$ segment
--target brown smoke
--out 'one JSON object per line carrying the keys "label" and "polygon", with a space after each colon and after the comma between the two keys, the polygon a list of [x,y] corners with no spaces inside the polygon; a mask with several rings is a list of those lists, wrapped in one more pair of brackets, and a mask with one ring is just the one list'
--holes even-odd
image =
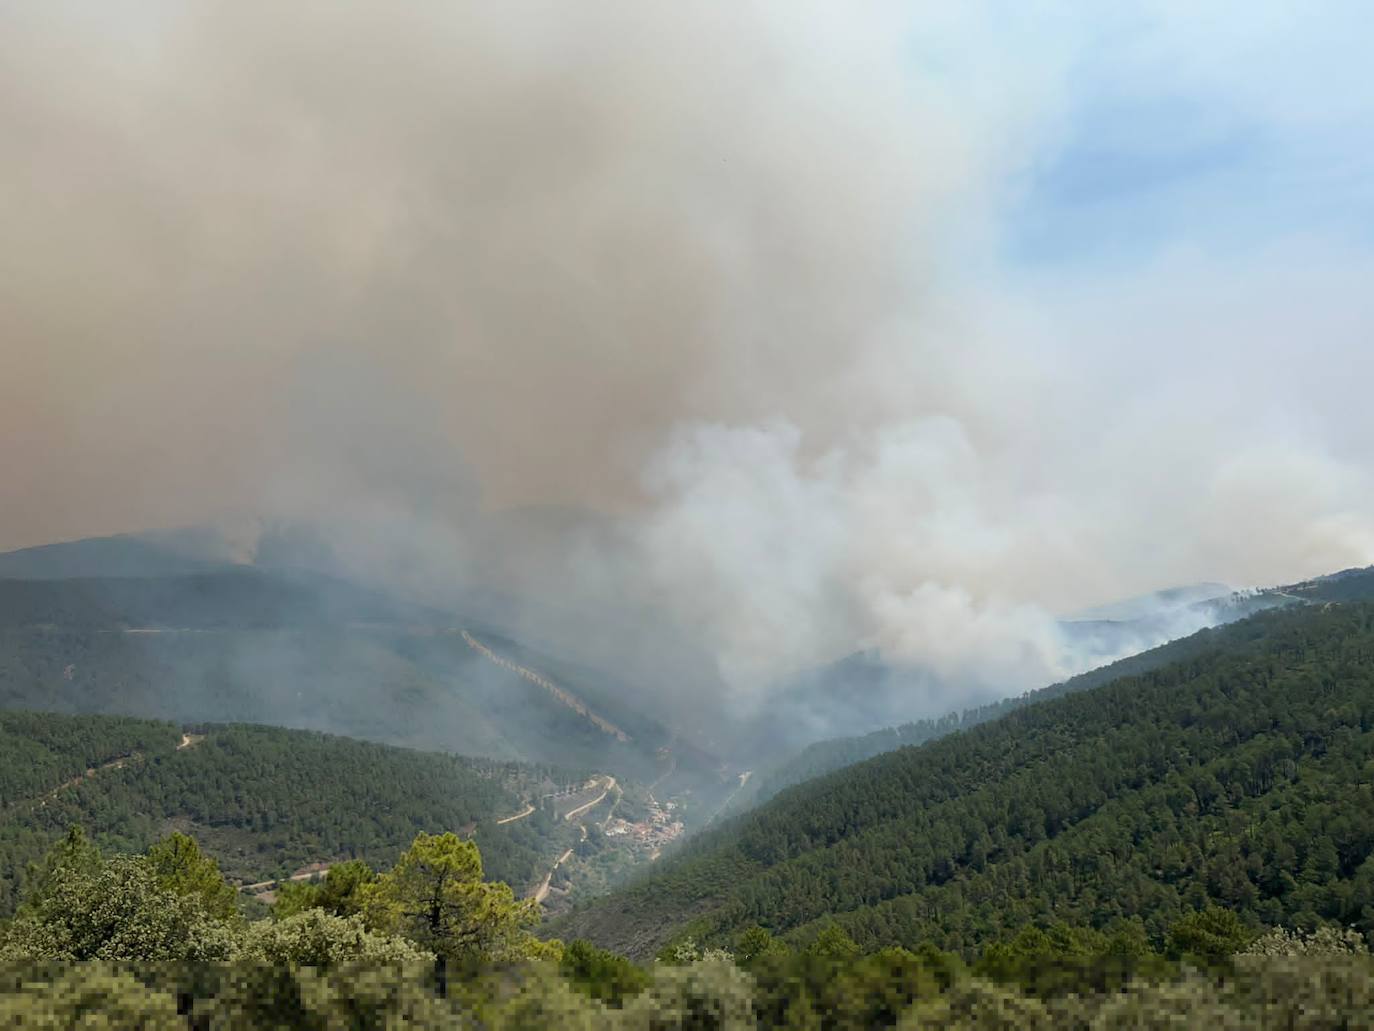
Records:
{"label": "brown smoke", "polygon": [[995,654],[991,676],[1031,681],[1063,672],[1051,612],[1188,579],[1273,582],[1374,558],[1366,406],[1349,392],[1370,378],[1367,260],[1288,248],[1244,262],[1174,255],[1138,275],[1032,289],[998,271],[998,215],[1056,124],[1072,61],[1061,51],[985,30],[1011,16],[1004,5],[681,4],[648,0],[477,3],[150,3],[131,9],[50,1],[4,6],[0,45],[0,348],[0,548],[254,512],[354,520],[377,565],[398,541],[430,572],[472,560],[475,523],[509,506],[572,506],[626,517],[604,536],[542,551],[506,541],[570,600],[650,598],[672,613],[742,683],[870,643],[954,673]]}

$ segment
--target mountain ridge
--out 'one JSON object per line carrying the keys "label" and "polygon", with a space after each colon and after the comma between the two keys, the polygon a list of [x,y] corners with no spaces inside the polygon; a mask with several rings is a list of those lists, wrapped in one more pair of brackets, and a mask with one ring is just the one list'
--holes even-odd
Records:
{"label": "mountain ridge", "polygon": [[[883,727],[866,733],[818,741],[757,771],[749,791],[735,801],[737,810],[763,801],[788,786],[905,745],[919,744],[999,716],[1019,706],[1099,684],[1114,676],[1142,672],[1196,648],[1195,635],[1184,636],[1147,650],[1120,658],[1045,687],[938,717]],[[1202,604],[1221,605],[1224,618],[1216,625],[1225,625],[1254,612],[1300,602],[1323,603],[1346,597],[1358,599],[1374,597],[1374,567],[1355,567],[1289,585],[1203,598]],[[875,660],[861,653],[844,661]],[[1123,604],[1132,605],[1140,599],[1129,599]],[[1181,588],[1181,592],[1190,593],[1194,588]]]}
{"label": "mountain ridge", "polygon": [[[646,957],[678,935],[727,946],[751,923],[801,939],[834,919],[866,948],[924,941],[959,949],[1018,923],[1051,918],[1055,898],[1062,918],[1095,926],[1135,911],[1154,935],[1188,906],[1218,899],[1268,923],[1332,920],[1374,926],[1374,810],[1363,768],[1374,759],[1374,606],[1362,602],[1281,609],[1200,633],[1191,652],[1168,664],[1018,708],[1002,717],[929,743],[899,749],[788,788],[762,806],[694,838],[638,882],[578,910],[552,930]],[[1151,821],[1180,836],[1186,850],[1173,860]],[[1303,856],[1320,840],[1336,841],[1338,858]],[[1362,815],[1337,832],[1328,822],[1352,806]],[[1264,830],[1257,839],[1241,834],[1248,820]],[[1057,889],[1048,895],[1034,888],[1039,876]]]}

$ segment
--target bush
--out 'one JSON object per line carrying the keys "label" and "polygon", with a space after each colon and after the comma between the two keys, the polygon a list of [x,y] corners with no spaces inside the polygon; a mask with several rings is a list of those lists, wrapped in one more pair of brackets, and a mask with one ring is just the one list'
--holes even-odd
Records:
{"label": "bush", "polygon": [[961,1031],[1051,1031],[1058,1027],[1043,1004],[1016,991],[976,978],[961,982],[936,998],[917,1003],[908,1010],[896,1027],[901,1031],[934,1031],[938,1029],[957,1029]]}
{"label": "bush", "polygon": [[429,963],[343,963],[327,968],[281,967],[242,963],[216,969],[215,984],[201,988],[192,1009],[198,1027],[207,1027],[212,1031],[257,1031],[262,1028],[301,1031],[332,1031],[338,1027],[363,1031],[388,1028],[456,1028],[454,1006],[436,996]]}
{"label": "bush", "polygon": [[709,957],[686,966],[658,965],[649,988],[628,1002],[624,1010],[624,1027],[637,1031],[751,1031],[755,1028],[753,979],[728,959]]}
{"label": "bush", "polygon": [[234,944],[231,926],[208,915],[198,897],[178,895],[159,886],[153,870],[144,857],[116,856],[92,869],[62,869],[29,898],[7,932],[0,958],[130,961],[215,961],[227,958]]}
{"label": "bush", "polygon": [[1210,906],[1202,910],[1189,914],[1172,925],[1169,934],[1170,951],[1176,956],[1190,957],[1206,961],[1221,960],[1245,949],[1254,936],[1243,924],[1233,911],[1216,906]]}
{"label": "bush", "polygon": [[1185,979],[1159,984],[1139,983],[1104,999],[1089,999],[1084,1004],[1085,1010],[1094,1012],[1089,1025],[1094,1031],[1191,1031],[1196,1028],[1205,1028],[1209,1031],[1239,1031],[1256,1026],[1250,1017],[1224,996],[1223,988],[1209,979],[1196,974]]}
{"label": "bush", "polygon": [[565,948],[560,965],[560,972],[587,995],[600,1001],[619,1006],[625,999],[642,991],[650,981],[648,973],[628,959],[616,953],[600,948],[584,940],[575,940]]}
{"label": "bush", "polygon": [[559,975],[555,967],[543,963],[523,969],[485,978],[475,985],[469,985],[463,994],[480,1020],[480,1026],[491,1031],[542,1031],[556,1029],[571,1031],[601,1031],[612,1026],[620,1014],[606,1009],[602,1004],[576,989]]}
{"label": "bush", "polygon": [[434,955],[403,939],[367,931],[360,916],[340,917],[316,908],[278,921],[265,920],[249,925],[236,953],[236,959],[275,965],[328,967],[342,963],[432,963]]}
{"label": "bush", "polygon": [[1354,929],[1342,929],[1324,927],[1310,933],[1295,932],[1280,928],[1272,929],[1250,943],[1241,955],[1248,957],[1343,956],[1352,955],[1369,955],[1369,949],[1362,935]]}
{"label": "bush", "polygon": [[1285,1028],[1291,1031],[1322,1031],[1352,1028],[1374,1028],[1374,961],[1362,954],[1317,954],[1256,959],[1248,956],[1240,960],[1236,994],[1255,1012],[1261,1015],[1260,1026]]}
{"label": "bush", "polygon": [[186,1027],[185,1018],[178,1015],[175,999],[171,995],[150,990],[133,977],[100,963],[66,968],[55,976],[22,982],[17,989],[0,994],[0,1027],[32,1029],[36,1031],[66,1031],[73,1028],[90,1031],[183,1031]]}

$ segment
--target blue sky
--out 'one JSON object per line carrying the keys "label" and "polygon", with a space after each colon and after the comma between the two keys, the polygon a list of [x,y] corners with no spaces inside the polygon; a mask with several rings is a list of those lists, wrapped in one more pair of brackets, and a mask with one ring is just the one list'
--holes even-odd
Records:
{"label": "blue sky", "polygon": [[1008,256],[1023,263],[1132,262],[1180,244],[1222,252],[1251,247],[1294,235],[1331,237],[1347,245],[1374,246],[1374,76],[1369,67],[1368,41],[1374,38],[1374,4],[1315,3],[1278,5],[1202,4],[1171,18],[1167,5],[1127,6],[1101,24],[1079,24],[1081,35],[1067,65],[1062,125],[1029,173],[1007,215]]}

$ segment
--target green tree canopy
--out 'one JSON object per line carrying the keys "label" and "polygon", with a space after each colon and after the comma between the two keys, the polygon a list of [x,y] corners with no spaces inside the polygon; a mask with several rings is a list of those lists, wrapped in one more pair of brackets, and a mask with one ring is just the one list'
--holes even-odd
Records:
{"label": "green tree canopy", "polygon": [[0,993],[0,1028],[29,1028],[39,1031],[79,1028],[85,1031],[116,1031],[120,1029],[138,1029],[142,1031],[183,1031],[187,1026],[185,1018],[178,1015],[176,1001],[171,995],[150,989],[128,974],[110,970],[101,964],[63,970],[57,977],[29,980],[16,991]]}
{"label": "green tree canopy", "polygon": [[1209,906],[1204,909],[1187,915],[1173,924],[1169,934],[1170,950],[1177,955],[1213,960],[1223,958],[1242,951],[1254,937],[1233,911],[1216,906]]}
{"label": "green tree canopy", "polygon": [[28,898],[7,932],[0,956],[33,959],[162,961],[177,960],[209,961],[227,959],[233,944],[229,925],[207,913],[199,898],[179,895],[162,887],[150,862],[142,856],[114,856],[90,870],[83,850],[72,867],[52,866],[39,889]]}
{"label": "green tree canopy", "polygon": [[650,978],[645,970],[619,954],[598,947],[588,941],[579,939],[567,944],[560,965],[560,973],[592,998],[619,1005],[628,997],[640,992],[648,983]]}
{"label": "green tree canopy", "polygon": [[202,852],[194,839],[180,832],[175,832],[150,846],[147,857],[159,886],[179,896],[197,899],[208,914],[219,919],[227,920],[238,916],[237,892],[225,880],[216,862]]}
{"label": "green tree canopy", "polygon": [[317,908],[282,919],[259,921],[249,926],[234,958],[281,966],[331,967],[343,963],[431,963],[434,956],[403,939],[368,931],[360,916],[340,917]]}
{"label": "green tree canopy", "polygon": [[363,860],[352,860],[333,865],[320,882],[288,882],[280,887],[273,910],[278,917],[286,917],[311,909],[320,909],[338,916],[348,916],[362,913],[366,893],[364,889],[377,880],[377,873]]}
{"label": "green tree canopy", "polygon": [[548,952],[546,946],[527,932],[539,919],[538,905],[531,900],[517,901],[508,884],[483,882],[481,857],[476,845],[451,833],[436,835],[421,833],[393,867],[365,889],[364,914],[369,928],[403,936],[438,955],[465,960],[504,960],[526,958]]}

